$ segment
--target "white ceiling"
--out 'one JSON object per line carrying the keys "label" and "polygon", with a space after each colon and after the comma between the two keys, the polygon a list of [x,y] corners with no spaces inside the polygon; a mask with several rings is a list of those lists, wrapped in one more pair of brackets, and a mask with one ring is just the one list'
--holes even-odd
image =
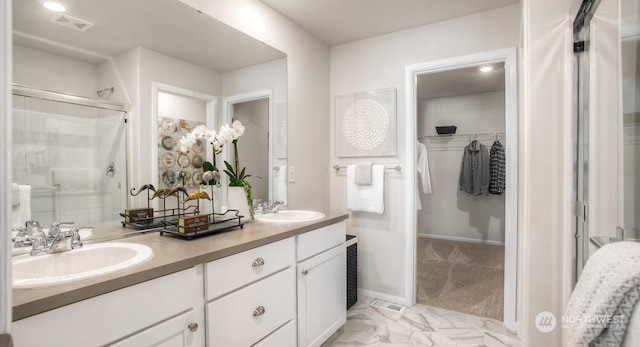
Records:
{"label": "white ceiling", "polygon": [[505,81],[504,63],[494,63],[489,65],[493,66],[493,70],[486,72],[480,72],[479,66],[419,75],[417,79],[417,99],[421,99],[447,97],[500,91],[504,91]]}
{"label": "white ceiling", "polygon": [[490,10],[519,3],[519,0],[260,0],[266,4],[306,29],[315,36],[331,46],[434,23],[445,20]]}
{"label": "white ceiling", "polygon": [[225,72],[252,65],[285,57],[285,54],[214,19],[176,0],[63,0],[67,10],[65,14],[96,24],[94,27],[84,32],[77,31],[52,22],[51,18],[57,15],[41,6],[41,0],[14,0],[12,4],[13,8],[13,22],[15,43],[41,49],[95,63],[104,60],[104,56],[114,57],[137,46],[143,47],[220,72]]}
{"label": "white ceiling", "polygon": [[[81,33],[54,23],[50,20],[55,14],[43,8],[38,0],[13,0],[14,41],[18,44],[41,49],[95,63],[102,61],[105,56],[114,57],[135,47],[140,46],[189,62],[221,72],[229,71],[263,62],[281,58],[286,55],[176,0],[65,0],[66,14],[94,23],[95,27]],[[261,0],[329,44],[333,45],[396,31],[518,3],[519,0],[392,0]],[[487,74],[481,74],[474,68],[426,75],[419,78],[418,98],[460,95],[500,90],[504,88],[504,76],[496,78],[500,70]]]}

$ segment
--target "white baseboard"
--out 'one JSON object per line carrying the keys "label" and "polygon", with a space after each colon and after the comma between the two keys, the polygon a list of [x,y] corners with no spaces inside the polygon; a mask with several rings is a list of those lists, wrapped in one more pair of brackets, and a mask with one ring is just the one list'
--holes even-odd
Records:
{"label": "white baseboard", "polygon": [[391,295],[378,292],[364,289],[358,287],[358,297],[362,296],[381,300],[400,305],[411,306],[405,300],[405,298]]}
{"label": "white baseboard", "polygon": [[417,233],[417,236],[420,237],[438,239],[444,240],[455,241],[475,243],[485,244],[496,245],[504,246],[504,241],[484,240],[451,236],[437,235],[433,234]]}

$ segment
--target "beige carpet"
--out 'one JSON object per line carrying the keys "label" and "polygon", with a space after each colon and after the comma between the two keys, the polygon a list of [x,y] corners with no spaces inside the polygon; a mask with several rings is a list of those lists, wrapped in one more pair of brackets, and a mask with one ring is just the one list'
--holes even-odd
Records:
{"label": "beige carpet", "polygon": [[456,311],[502,321],[503,317],[504,252],[504,246],[490,245],[417,237],[417,303]]}

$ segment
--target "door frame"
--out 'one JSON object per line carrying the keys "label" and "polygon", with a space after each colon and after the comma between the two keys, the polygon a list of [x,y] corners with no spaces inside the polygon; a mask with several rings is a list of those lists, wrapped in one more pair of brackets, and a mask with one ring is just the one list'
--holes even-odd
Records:
{"label": "door frame", "polygon": [[[518,333],[517,307],[518,269],[522,263],[518,258],[518,179],[518,129],[517,80],[517,55],[515,47],[409,65],[405,67],[405,102],[407,113],[405,125],[405,163],[406,171],[405,192],[415,192],[417,186],[416,163],[417,115],[416,84],[418,75],[478,66],[489,63],[504,63],[505,75],[505,118],[506,152],[505,227],[504,301],[504,312],[503,319],[505,327],[509,330]],[[416,299],[416,259],[417,213],[414,194],[408,193],[405,198],[405,216],[407,232],[405,243],[405,304],[414,306]]]}

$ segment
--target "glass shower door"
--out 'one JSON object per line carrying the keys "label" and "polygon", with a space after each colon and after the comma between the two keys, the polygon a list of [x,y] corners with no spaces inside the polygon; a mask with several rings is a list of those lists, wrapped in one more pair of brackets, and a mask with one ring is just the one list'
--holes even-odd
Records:
{"label": "glass shower door", "polygon": [[[31,186],[31,190],[29,211],[32,219],[36,220],[45,225],[55,222],[74,222],[81,225],[90,225],[97,222],[118,219],[118,213],[126,209],[126,131],[123,112],[30,97],[13,95],[13,181],[18,184]],[[21,220],[14,224],[25,222]]]}

